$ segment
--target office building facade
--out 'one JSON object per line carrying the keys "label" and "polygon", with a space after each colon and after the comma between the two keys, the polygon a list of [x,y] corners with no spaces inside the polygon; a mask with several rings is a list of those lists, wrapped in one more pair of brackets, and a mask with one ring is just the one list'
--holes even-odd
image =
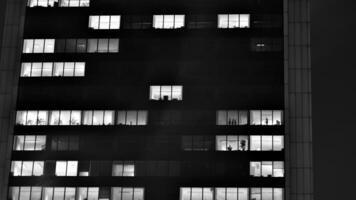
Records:
{"label": "office building facade", "polygon": [[0,166],[0,198],[13,200],[189,200],[313,200],[312,159],[309,14],[309,0],[187,1],[168,2],[161,0],[150,2],[139,0],[124,1],[106,0],[12,0],[5,3],[4,9],[0,64],[1,85],[0,136],[1,151]]}

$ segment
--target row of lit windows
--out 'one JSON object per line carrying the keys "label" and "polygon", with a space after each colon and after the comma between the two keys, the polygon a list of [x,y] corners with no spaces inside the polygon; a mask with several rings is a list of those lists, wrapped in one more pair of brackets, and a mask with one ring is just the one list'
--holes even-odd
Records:
{"label": "row of lit windows", "polygon": [[[65,126],[72,125],[114,125],[116,116],[116,124],[119,125],[147,125],[148,119],[148,111],[144,110],[135,110],[123,111],[125,110],[116,111],[116,115],[114,110],[87,110],[83,111],[79,110],[55,110],[51,111],[43,110],[32,110],[28,111],[17,111],[16,122],[17,125],[24,125],[28,126],[37,125],[61,125]],[[229,111],[217,111],[217,125],[282,125],[282,111],[278,110],[253,110],[249,111],[231,111],[234,113],[239,113],[235,115],[224,115],[227,113],[232,113]],[[166,99],[173,98],[178,100],[182,98],[181,93],[179,95],[171,93],[171,96],[166,97],[166,95],[162,96]]]}
{"label": "row of lit windows", "polygon": [[144,200],[144,188],[140,187],[91,187],[52,187],[30,186],[23,186],[19,187],[17,186],[13,186],[9,188],[9,200],[110,200]]}
{"label": "row of lit windows", "polygon": [[[29,126],[36,125],[58,125],[63,126],[90,125],[115,125],[115,111],[111,110],[93,110],[95,111],[88,110],[84,111],[76,110],[55,110],[53,111],[41,110],[39,111],[17,111],[16,122],[17,125],[25,125]],[[116,122],[117,125],[147,125],[147,111],[141,110],[131,110],[129,111],[117,111],[116,114],[117,119]]]}
{"label": "row of lit windows", "polygon": [[246,188],[226,187],[228,188],[220,187],[213,188],[207,187],[202,188],[200,187],[180,187],[180,200],[283,200],[284,198],[283,192],[283,188]]}
{"label": "row of lit windows", "polygon": [[179,85],[164,85],[160,86],[150,86],[150,90],[149,99],[152,100],[161,100],[170,101],[174,100],[178,101],[183,100],[183,86]]}
{"label": "row of lit windows", "polygon": [[65,52],[70,53],[115,53],[119,52],[119,39],[115,38],[101,38],[97,39],[93,38],[91,39],[25,39],[23,46],[23,53],[61,53]]}
{"label": "row of lit windows", "polygon": [[[256,177],[284,177],[284,161],[254,161],[250,163],[250,175]],[[44,172],[44,161],[11,161],[11,170],[12,176],[42,176]],[[90,170],[90,165],[85,166],[85,164],[81,166],[80,171],[78,171],[79,169],[78,161],[55,161],[55,176],[89,176]],[[127,177],[132,177],[136,176],[135,169],[135,165],[133,161],[113,161],[112,166],[112,176]],[[164,165],[169,163],[161,163],[157,162],[157,165],[160,165],[160,169],[164,171]],[[149,168],[149,164],[153,164],[146,161],[147,163],[146,167]],[[140,165],[145,165],[142,161]]]}
{"label": "row of lit windows", "polygon": [[284,177],[284,162],[282,161],[262,161],[256,162],[258,161],[252,161],[254,162],[250,162],[250,175],[254,177]]}
{"label": "row of lit windows", "polygon": [[[284,148],[284,136],[278,135],[273,136],[271,135],[253,135],[249,136],[245,135],[219,135],[215,137],[215,143],[213,139],[211,139],[215,136],[182,136],[181,146],[182,150],[187,151],[210,151],[214,149],[217,151],[282,151]],[[41,151],[45,150],[46,146],[46,136],[42,135],[15,135],[14,140],[13,151]],[[79,137],[71,135],[72,136],[52,136],[51,143],[51,147],[50,147],[52,151],[75,151],[79,150]]]}
{"label": "row of lit windows", "polygon": [[61,7],[89,7],[90,3],[90,0],[28,0],[27,6],[30,7],[52,7],[56,6]]}
{"label": "row of lit windows", "polygon": [[21,72],[20,76],[23,77],[81,77],[85,76],[85,62],[35,62],[29,63],[25,62],[27,63],[22,63],[21,68]]}

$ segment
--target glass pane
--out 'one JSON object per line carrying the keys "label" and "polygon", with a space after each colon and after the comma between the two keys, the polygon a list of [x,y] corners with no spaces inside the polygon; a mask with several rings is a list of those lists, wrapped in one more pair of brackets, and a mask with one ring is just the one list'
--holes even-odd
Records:
{"label": "glass pane", "polygon": [[63,200],[64,198],[65,188],[63,187],[55,187],[54,190],[54,196],[53,200]]}
{"label": "glass pane", "polygon": [[248,140],[248,136],[239,136],[239,147],[238,147],[240,151],[247,151],[248,149],[248,143],[249,145]]}
{"label": "glass pane", "polygon": [[85,63],[83,62],[79,62],[75,63],[75,72],[74,76],[84,76],[85,74]]}
{"label": "glass pane", "polygon": [[226,141],[227,143],[226,139],[227,140],[226,136],[216,136],[216,150],[219,151],[226,151],[227,149],[227,145]]}
{"label": "glass pane", "polygon": [[116,16],[111,16],[110,27],[110,29],[120,29],[120,15]]}
{"label": "glass pane", "polygon": [[250,18],[249,14],[241,14],[240,17],[240,28],[248,28],[250,25],[249,20],[250,22]]}
{"label": "glass pane", "polygon": [[224,14],[219,14],[218,17],[218,28],[227,28],[228,26],[228,15]]}
{"label": "glass pane", "polygon": [[228,15],[229,24],[229,28],[238,28],[239,26],[239,15],[237,14],[232,14]]}
{"label": "glass pane", "polygon": [[33,53],[43,53],[44,51],[44,39],[35,39],[34,42]]}
{"label": "glass pane", "polygon": [[167,29],[174,28],[174,15],[164,15],[164,21],[163,28]]}
{"label": "glass pane", "polygon": [[122,188],[122,200],[132,200],[133,198],[133,188]]}
{"label": "glass pane", "polygon": [[101,53],[108,52],[108,46],[109,40],[107,39],[99,39],[98,46],[98,52]]}
{"label": "glass pane", "polygon": [[93,117],[93,111],[83,111],[83,125],[92,125]]}
{"label": "glass pane", "polygon": [[177,28],[181,28],[184,27],[185,23],[185,15],[175,15],[175,26],[173,27]]}
{"label": "glass pane", "polygon": [[238,111],[233,111],[229,110],[228,112],[227,110],[228,124],[229,125],[238,125]]}
{"label": "glass pane", "polygon": [[88,188],[84,187],[80,187],[78,188],[77,189],[76,200],[86,200],[88,197],[87,192],[88,194]]}
{"label": "glass pane", "polygon": [[36,137],[37,136],[25,136],[25,141],[24,150],[27,151],[33,151],[35,147]]}
{"label": "glass pane", "polygon": [[114,111],[103,111],[105,112],[104,119],[104,125],[113,125],[114,123]]}
{"label": "glass pane", "polygon": [[41,192],[42,188],[40,187],[32,187],[31,196],[31,200],[41,200]]}
{"label": "glass pane", "polygon": [[239,111],[239,125],[247,125],[248,123],[248,112],[246,111]]}
{"label": "glass pane", "polygon": [[238,188],[238,200],[248,200],[248,188]]}
{"label": "glass pane", "polygon": [[226,111],[222,110],[218,110],[220,111],[217,111],[217,125],[227,125],[227,115]]}
{"label": "glass pane", "polygon": [[119,39],[110,39],[109,42],[109,52],[111,53],[115,53],[119,52]]}
{"label": "glass pane", "polygon": [[86,46],[87,48],[86,43],[86,39],[77,39],[76,49],[77,53],[85,53],[86,51]]}
{"label": "glass pane", "polygon": [[111,194],[112,200],[121,200],[121,187],[112,187]]}
{"label": "glass pane", "polygon": [[38,114],[37,125],[47,125],[48,123],[48,111],[38,111]]}
{"label": "glass pane", "polygon": [[81,111],[72,111],[71,114],[71,119],[70,124],[73,125],[80,125],[81,123]]}
{"label": "glass pane", "polygon": [[284,162],[279,161],[275,161],[274,163],[273,161],[273,177],[284,177]]}
{"label": "glass pane", "polygon": [[88,189],[88,200],[98,200],[99,194],[99,188],[95,187],[91,187],[89,188]]}
{"label": "glass pane", "polygon": [[124,167],[122,162],[115,162],[113,163],[112,176],[123,176],[123,173]]}
{"label": "glass pane", "polygon": [[171,94],[172,87],[170,86],[161,86],[161,99],[164,100],[171,100],[172,98],[172,92]]}
{"label": "glass pane", "polygon": [[250,136],[250,143],[251,141],[250,150],[253,151],[261,151],[261,136]]}
{"label": "glass pane", "polygon": [[203,200],[213,200],[213,189],[211,188],[203,188]]}
{"label": "glass pane", "polygon": [[49,125],[59,125],[59,120],[60,122],[59,117],[59,111],[50,111],[49,120]]}
{"label": "glass pane", "polygon": [[65,63],[64,64],[64,76],[68,76],[69,77],[74,76],[74,66],[75,66],[74,62],[67,62]]}
{"label": "glass pane", "polygon": [[24,141],[25,137],[23,136],[15,136],[14,139],[14,145],[13,149],[17,151],[22,151],[24,147]]}
{"label": "glass pane", "polygon": [[52,200],[53,196],[53,187],[47,187],[43,188],[42,200]]}
{"label": "glass pane", "polygon": [[282,136],[273,136],[273,150],[275,151],[279,151],[283,150],[284,146],[284,137]]}
{"label": "glass pane", "polygon": [[163,28],[163,15],[154,15],[153,18],[153,27],[156,28]]}
{"label": "glass pane", "polygon": [[100,16],[100,20],[99,29],[109,29],[110,25],[110,16]]}
{"label": "glass pane", "polygon": [[23,162],[22,163],[22,171],[21,175],[24,176],[30,176],[32,175],[33,167],[33,161],[25,161]]}
{"label": "glass pane", "polygon": [[272,111],[268,111],[264,110],[262,112],[262,125],[272,125]]}
{"label": "glass pane", "polygon": [[29,77],[31,74],[31,63],[22,63],[21,70],[21,77]]}
{"label": "glass pane", "polygon": [[223,188],[216,188],[215,191],[216,192],[215,196],[215,200],[226,200],[226,198],[225,193],[226,195],[225,190],[227,189]]}
{"label": "glass pane", "polygon": [[274,188],[274,194],[273,192],[274,200],[283,200],[283,189],[281,188]]}
{"label": "glass pane", "polygon": [[72,112],[68,111],[60,111],[60,119],[59,123],[60,121],[59,125],[70,125],[70,113]]}
{"label": "glass pane", "polygon": [[150,100],[160,100],[160,86],[150,86]]}
{"label": "glass pane", "polygon": [[24,40],[23,49],[23,53],[33,53],[33,48],[34,40],[32,39],[26,39]]}
{"label": "glass pane", "polygon": [[281,125],[282,123],[282,111],[273,111],[273,123],[271,124],[276,125]]}
{"label": "glass pane", "polygon": [[147,111],[138,111],[138,120],[137,125],[146,125],[147,123]]}
{"label": "glass pane", "polygon": [[227,150],[230,151],[236,151],[238,148],[238,140],[237,138],[239,137],[235,136],[227,136]]}
{"label": "glass pane", "polygon": [[137,125],[137,111],[127,111],[127,118],[126,125]]}
{"label": "glass pane", "polygon": [[93,114],[94,112],[93,117],[93,125],[103,125],[104,115],[104,111],[94,111]]}
{"label": "glass pane", "polygon": [[237,188],[227,188],[226,191],[226,200],[237,200],[237,196],[238,196],[237,192]]}
{"label": "glass pane", "polygon": [[92,53],[93,53],[97,52],[98,48],[98,40],[96,39],[88,39],[88,47],[87,52]]}
{"label": "glass pane", "polygon": [[251,112],[250,110],[250,124],[253,125],[261,125],[261,111],[256,110],[252,110]]}
{"label": "glass pane", "polygon": [[75,188],[70,187],[66,187],[65,196],[65,200],[75,200]]}
{"label": "glass pane", "polygon": [[250,199],[253,200],[261,200],[261,188],[251,188],[251,192],[250,196],[251,195]]}
{"label": "glass pane", "polygon": [[99,16],[89,16],[89,28],[98,29],[99,27]]}
{"label": "glass pane", "polygon": [[135,168],[134,164],[125,164],[124,167],[124,171],[123,176],[128,176],[133,177],[135,174]]}
{"label": "glass pane", "polygon": [[183,87],[181,86],[172,86],[172,99],[175,100],[182,100],[182,93]]}
{"label": "glass pane", "polygon": [[56,165],[55,174],[57,176],[66,176],[66,172],[67,162],[65,161],[56,161]]}
{"label": "glass pane", "polygon": [[79,161],[68,161],[67,166],[67,176],[77,176],[78,162]]}
{"label": "glass pane", "polygon": [[54,63],[46,62],[44,64],[43,62],[42,76],[47,77],[48,77],[52,76],[52,72],[53,64]]}
{"label": "glass pane", "polygon": [[265,200],[271,200],[273,199],[273,195],[272,188],[262,188],[262,199]]}
{"label": "glass pane", "polygon": [[202,200],[202,196],[203,198],[202,193],[203,195],[202,191],[202,188],[191,188],[191,200]]}
{"label": "glass pane", "polygon": [[250,162],[250,174],[251,176],[260,177],[261,175],[261,162]]}
{"label": "glass pane", "polygon": [[64,66],[64,63],[60,62],[56,62],[55,64],[54,62],[53,76],[63,76],[64,68],[63,70]]}
{"label": "glass pane", "polygon": [[272,169],[273,169],[272,165],[272,161],[262,161],[262,167],[261,165],[262,172],[262,176],[265,177],[272,176],[272,172],[273,174]]}
{"label": "glass pane", "polygon": [[191,189],[189,188],[180,188],[180,200],[192,200],[190,199]]}
{"label": "glass pane", "polygon": [[42,161],[35,161],[34,164],[33,171],[33,175],[36,176],[42,176],[43,174],[44,162]]}
{"label": "glass pane", "polygon": [[20,193],[19,200],[30,200],[30,195],[31,187],[20,187]]}
{"label": "glass pane", "polygon": [[118,113],[117,118],[118,116],[117,123],[119,125],[125,125],[126,123],[126,111],[118,111]]}
{"label": "glass pane", "polygon": [[26,125],[27,111],[17,111],[16,116],[16,124],[19,125]]}
{"label": "glass pane", "polygon": [[134,191],[134,200],[144,200],[144,189],[142,188],[135,188]]}
{"label": "glass pane", "polygon": [[272,148],[272,136],[262,136],[262,151],[270,151],[274,150]]}
{"label": "glass pane", "polygon": [[11,172],[13,176],[21,176],[22,162],[20,161],[12,161],[11,164]]}
{"label": "glass pane", "polygon": [[32,64],[31,77],[40,77],[42,72],[42,63],[34,63]]}
{"label": "glass pane", "polygon": [[54,39],[46,39],[45,42],[45,47],[44,52],[47,53],[54,53],[55,41]]}
{"label": "glass pane", "polygon": [[41,151],[39,150],[44,150],[46,146],[46,136],[37,136],[36,139],[36,145],[35,150]]}

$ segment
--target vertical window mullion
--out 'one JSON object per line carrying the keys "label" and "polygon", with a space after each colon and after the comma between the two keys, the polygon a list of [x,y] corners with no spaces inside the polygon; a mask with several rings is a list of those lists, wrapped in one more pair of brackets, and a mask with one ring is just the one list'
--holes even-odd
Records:
{"label": "vertical window mullion", "polygon": [[125,117],[125,125],[128,125],[127,118],[127,110],[124,111]]}

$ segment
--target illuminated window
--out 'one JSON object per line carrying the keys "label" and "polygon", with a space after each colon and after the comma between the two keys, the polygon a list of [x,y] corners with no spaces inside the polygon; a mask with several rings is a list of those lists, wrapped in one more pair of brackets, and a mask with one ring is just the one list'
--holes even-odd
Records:
{"label": "illuminated window", "polygon": [[46,146],[46,136],[44,135],[15,135],[14,137],[14,141],[13,150],[16,151],[40,151],[45,150]]}
{"label": "illuminated window", "polygon": [[170,101],[175,100],[181,101],[183,98],[183,86],[177,85],[172,86],[166,85],[162,85],[164,86],[150,86],[150,100],[166,100]]}
{"label": "illuminated window", "polygon": [[85,63],[83,62],[54,62],[56,63],[49,62],[45,62],[43,63],[22,63],[21,72],[20,76],[23,77],[63,77],[61,76],[68,77],[83,77],[85,74]]}
{"label": "illuminated window", "polygon": [[53,39],[26,39],[24,40],[23,49],[23,53],[54,53],[55,40]]}
{"label": "illuminated window", "polygon": [[83,125],[114,125],[114,115],[115,115],[114,111],[110,110],[96,110],[92,111],[83,111]]}
{"label": "illuminated window", "polygon": [[78,166],[78,161],[56,161],[56,165],[55,174],[57,176],[77,176]]}
{"label": "illuminated window", "polygon": [[143,110],[132,110],[124,111],[120,110],[122,111],[118,111],[117,118],[117,125],[147,125],[148,112]]}
{"label": "illuminated window", "polygon": [[253,161],[255,162],[250,162],[250,175],[256,177],[284,177],[284,162],[282,161],[265,161],[257,162]]}
{"label": "illuminated window", "polygon": [[269,136],[253,135],[255,136],[250,136],[250,150],[253,151],[280,151],[284,149],[284,136]]}
{"label": "illuminated window", "polygon": [[41,176],[43,175],[44,163],[43,161],[12,161],[11,164],[11,172],[13,176]]}
{"label": "illuminated window", "polygon": [[153,18],[153,28],[158,29],[172,29],[183,28],[185,25],[185,15],[154,15]]}
{"label": "illuminated window", "polygon": [[106,16],[102,15],[103,16],[89,16],[89,28],[98,29],[120,29],[120,15],[111,15]]}
{"label": "illuminated window", "polygon": [[89,7],[90,3],[90,0],[59,0],[60,4],[59,2],[59,7]]}
{"label": "illuminated window", "polygon": [[218,110],[216,116],[217,114],[217,120],[216,124],[219,125],[247,125],[248,123],[248,111],[229,110]]}
{"label": "illuminated window", "polygon": [[131,177],[135,176],[135,164],[134,166],[133,162],[128,161],[122,162],[124,161],[114,161],[113,164],[112,172],[112,176],[127,176]]}
{"label": "illuminated window", "polygon": [[219,14],[218,17],[218,28],[249,28],[250,24],[250,15],[248,14]]}
{"label": "illuminated window", "polygon": [[283,120],[282,111],[278,110],[251,110],[250,113],[250,124],[253,125],[282,125]]}
{"label": "illuminated window", "polygon": [[248,149],[248,136],[226,135],[222,136],[216,136],[216,150],[219,151],[247,151]]}
{"label": "illuminated window", "polygon": [[144,188],[140,188],[122,187],[112,187],[111,195],[111,199],[114,200],[144,200]]}
{"label": "illuminated window", "polygon": [[36,125],[48,125],[48,111],[17,111],[16,120],[16,124],[19,125],[25,125],[29,126]]}

